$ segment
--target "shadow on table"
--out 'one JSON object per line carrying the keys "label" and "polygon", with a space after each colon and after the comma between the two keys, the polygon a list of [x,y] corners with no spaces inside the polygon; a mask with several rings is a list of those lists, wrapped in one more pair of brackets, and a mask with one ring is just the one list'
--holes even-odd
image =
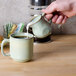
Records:
{"label": "shadow on table", "polygon": [[[66,54],[68,56],[68,54],[70,54],[76,51],[76,44],[75,43],[69,44],[68,42],[67,44],[62,44],[61,42],[60,44],[56,44],[54,45],[54,43],[51,43],[50,45],[48,44],[47,49],[46,46],[45,46],[42,43],[43,47],[41,46],[39,49],[37,49],[37,52],[34,53],[34,60],[39,60],[44,58],[49,58],[50,57],[51,58],[51,57],[55,57],[55,56],[61,56],[61,55]],[[42,48],[41,50],[40,48]],[[40,50],[38,51],[38,50]]]}

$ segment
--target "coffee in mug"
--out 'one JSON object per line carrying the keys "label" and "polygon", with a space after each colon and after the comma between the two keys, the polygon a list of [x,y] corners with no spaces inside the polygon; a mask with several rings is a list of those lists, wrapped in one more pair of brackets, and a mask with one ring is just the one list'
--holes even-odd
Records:
{"label": "coffee in mug", "polygon": [[23,39],[29,38],[31,37],[25,36],[14,36],[14,38],[18,38]]}

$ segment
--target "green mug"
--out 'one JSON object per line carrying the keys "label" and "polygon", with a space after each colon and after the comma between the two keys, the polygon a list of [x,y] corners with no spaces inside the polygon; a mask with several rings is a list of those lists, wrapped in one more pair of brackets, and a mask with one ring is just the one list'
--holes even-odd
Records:
{"label": "green mug", "polygon": [[[29,33],[30,34],[24,33],[14,33],[16,34],[12,34],[10,37],[10,39],[5,39],[2,41],[1,48],[1,52],[3,56],[9,56],[16,61],[21,62],[25,62],[31,60],[33,55],[33,44],[34,36],[33,35]],[[9,42],[10,44],[9,43],[10,49],[10,53],[9,54],[5,54],[3,49],[3,45],[8,42]]]}

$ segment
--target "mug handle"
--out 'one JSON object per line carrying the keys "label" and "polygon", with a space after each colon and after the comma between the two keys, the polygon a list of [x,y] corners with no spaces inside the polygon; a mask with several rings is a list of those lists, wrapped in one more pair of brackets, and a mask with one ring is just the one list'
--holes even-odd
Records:
{"label": "mug handle", "polygon": [[4,44],[9,42],[9,39],[4,39],[1,44],[1,52],[3,56],[10,56],[10,54],[5,54],[3,48]]}

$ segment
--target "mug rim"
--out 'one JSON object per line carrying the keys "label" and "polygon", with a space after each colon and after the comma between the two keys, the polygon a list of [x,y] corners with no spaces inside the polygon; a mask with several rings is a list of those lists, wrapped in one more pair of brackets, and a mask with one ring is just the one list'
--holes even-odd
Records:
{"label": "mug rim", "polygon": [[29,36],[26,34],[28,33],[12,33],[14,34],[11,34],[10,38],[19,39],[26,39],[27,40],[35,38],[34,37],[34,35],[30,33],[29,32],[28,34],[32,36],[28,38],[16,38],[13,36]]}

